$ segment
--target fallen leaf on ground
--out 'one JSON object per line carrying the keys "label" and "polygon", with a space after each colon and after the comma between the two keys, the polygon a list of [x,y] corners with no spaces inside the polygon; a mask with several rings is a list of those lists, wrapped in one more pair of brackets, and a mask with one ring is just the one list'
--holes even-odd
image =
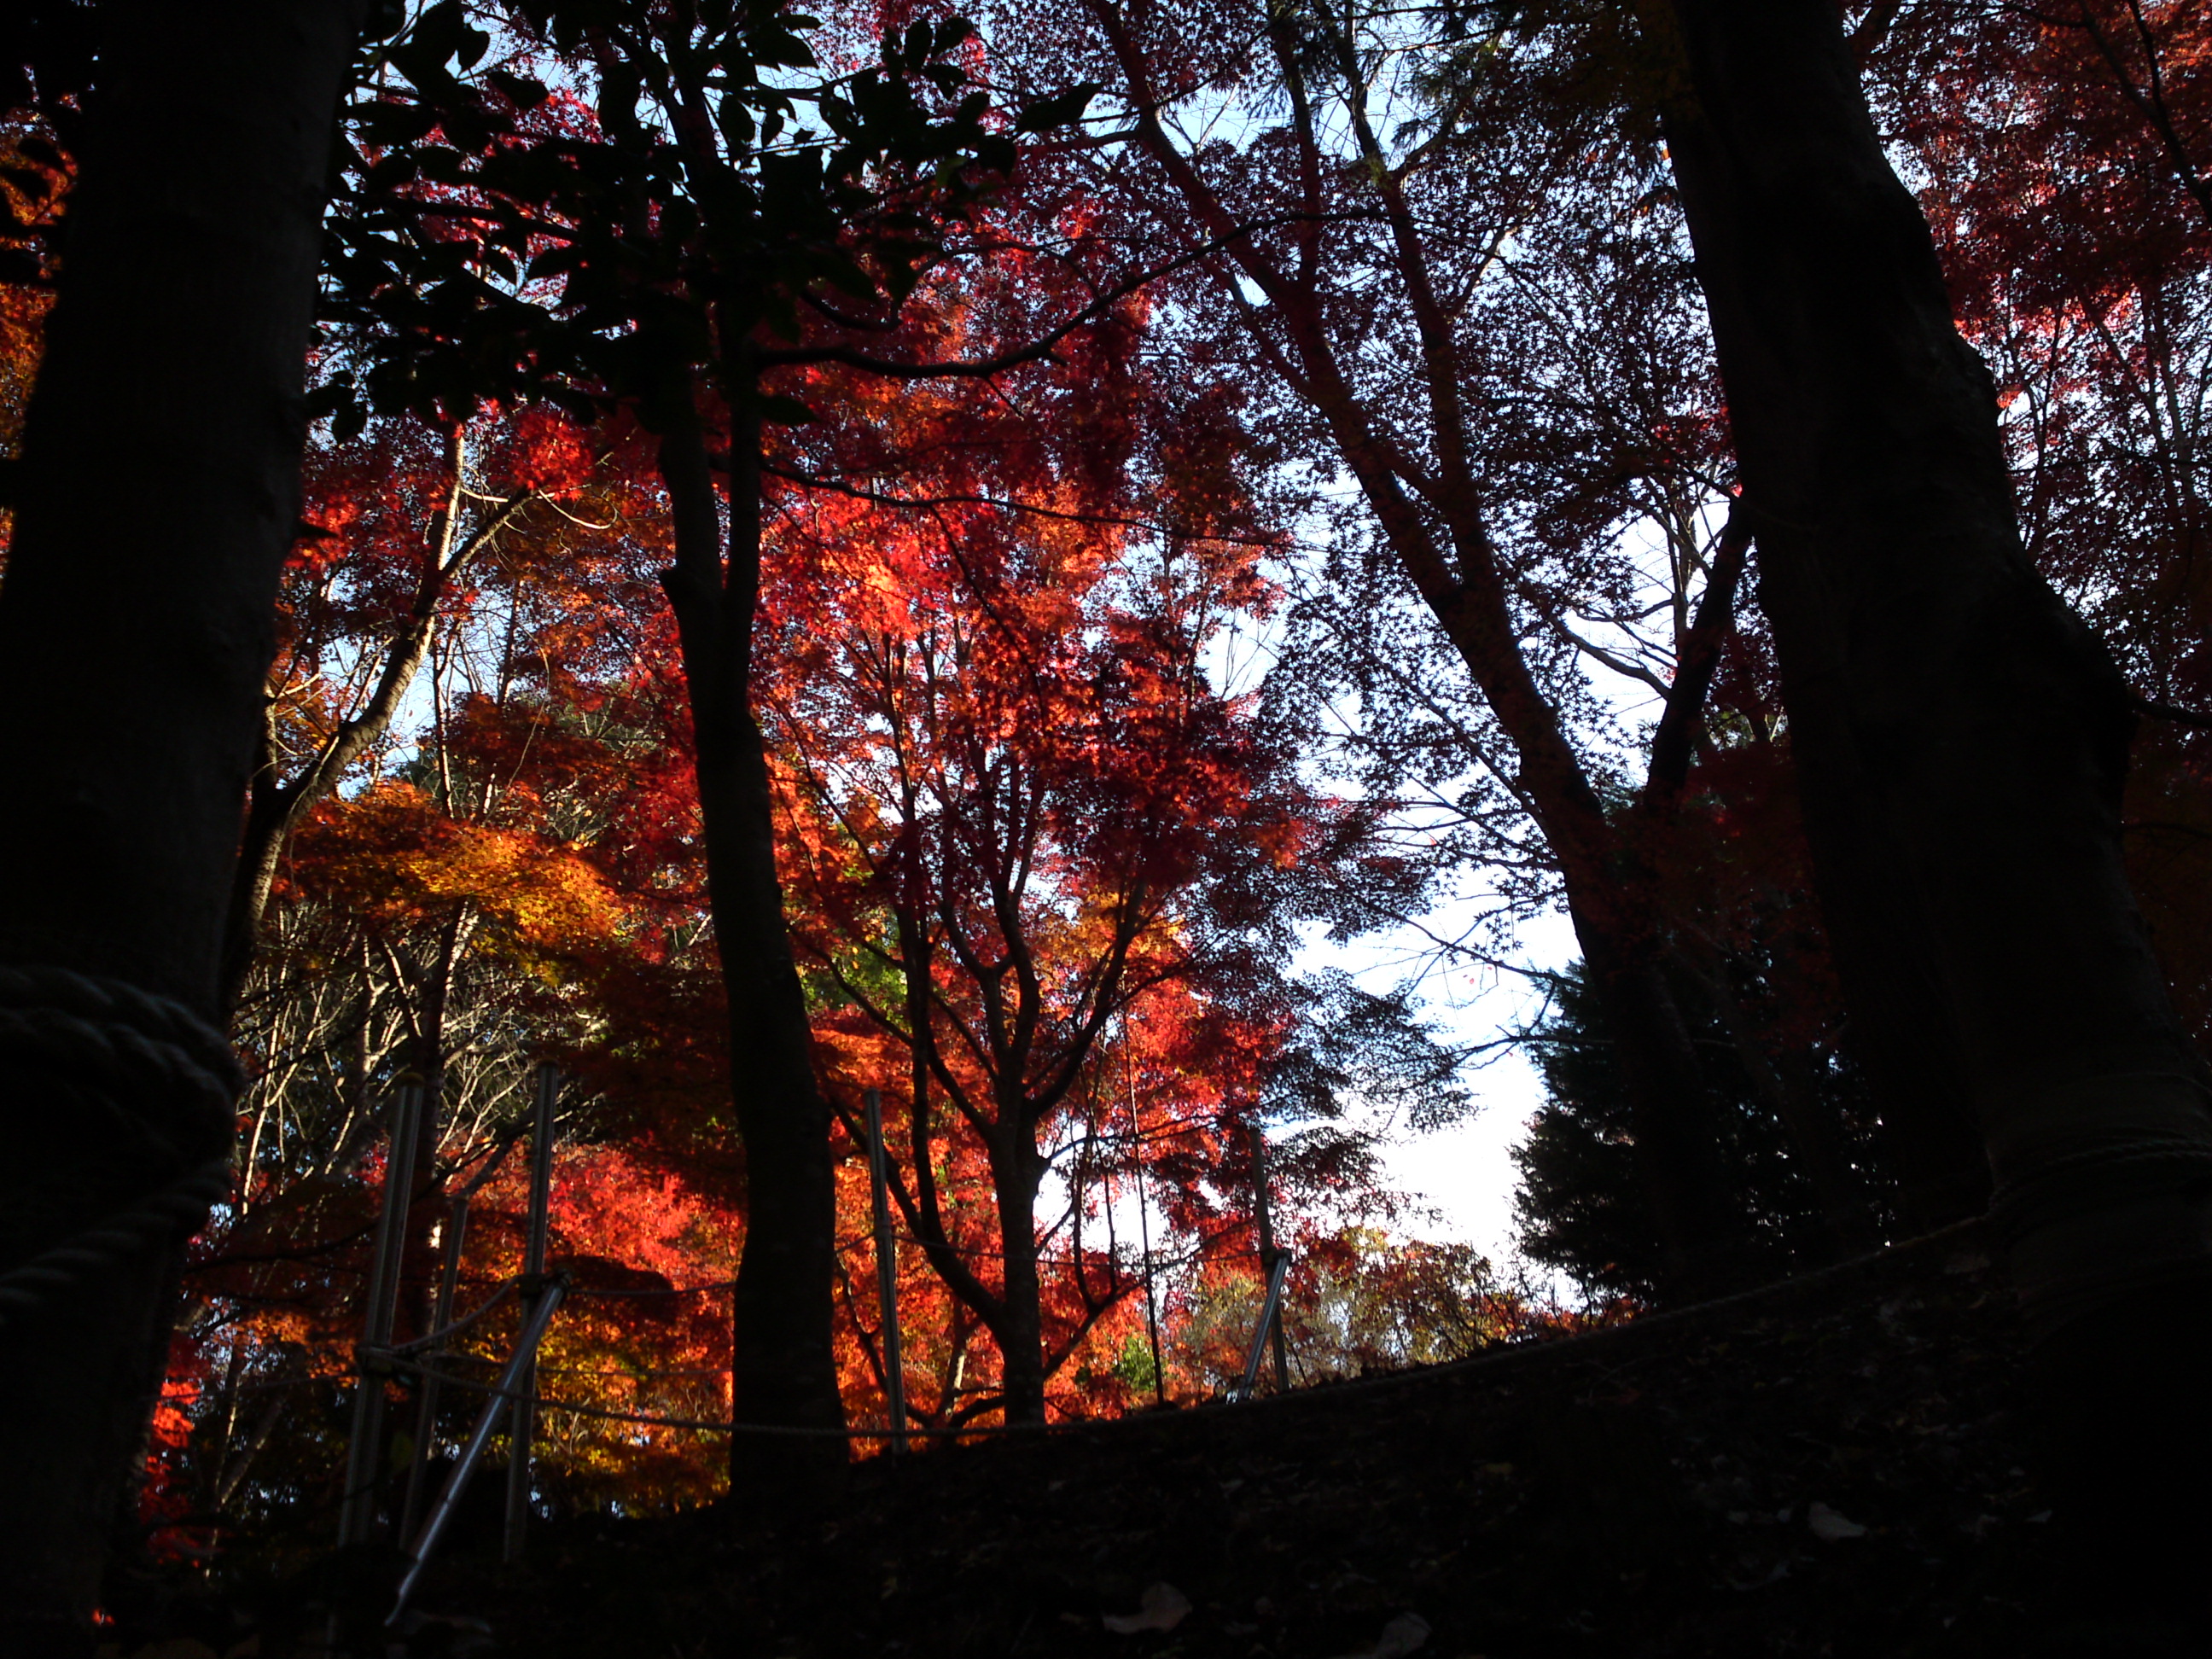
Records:
{"label": "fallen leaf on ground", "polygon": [[1141,1595],[1139,1612],[1127,1615],[1103,1615],[1103,1626],[1113,1633],[1131,1634],[1149,1631],[1172,1631],[1192,1610],[1192,1603],[1178,1589],[1163,1581],[1148,1586]]}
{"label": "fallen leaf on ground", "polygon": [[1407,1613],[1395,1617],[1384,1626],[1375,1645],[1358,1654],[1343,1656],[1341,1659],[1401,1659],[1425,1645],[1432,1628],[1419,1613]]}
{"label": "fallen leaf on ground", "polygon": [[1825,1504],[1816,1501],[1809,1505],[1807,1516],[1808,1528],[1815,1536],[1824,1541],[1836,1541],[1866,1535],[1867,1528],[1851,1521]]}

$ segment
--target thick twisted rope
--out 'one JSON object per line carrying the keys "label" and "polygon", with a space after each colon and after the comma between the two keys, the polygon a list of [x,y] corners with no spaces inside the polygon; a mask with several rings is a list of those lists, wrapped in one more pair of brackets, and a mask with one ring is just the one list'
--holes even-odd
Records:
{"label": "thick twisted rope", "polygon": [[2122,1073],[2053,1087],[2015,1122],[2002,1126],[1991,1139],[1992,1165],[1999,1178],[1988,1212],[1997,1243],[2008,1249],[2029,1233],[2075,1215],[2145,1194],[2212,1182],[2212,1093],[2199,1076],[2179,1073]]}
{"label": "thick twisted rope", "polygon": [[197,1153],[228,1146],[233,1131],[232,1106],[243,1087],[243,1076],[224,1035],[181,1003],[125,983],[55,967],[0,966],[0,1060],[46,1065],[68,1075],[133,1119],[155,1144],[187,1157],[180,1142]]}
{"label": "thick twisted rope", "polygon": [[129,1256],[152,1242],[187,1235],[231,1189],[229,1147],[234,1133],[233,1106],[243,1086],[243,1075],[223,1034],[182,1004],[125,982],[53,967],[0,964],[0,1066],[52,1070],[105,1106],[136,1138],[125,1158],[151,1154],[183,1172],[152,1193],[109,1213],[0,1276],[0,1324],[40,1304],[96,1269]]}
{"label": "thick twisted rope", "polygon": [[233,1173],[228,1158],[196,1170],[136,1204],[112,1213],[0,1277],[0,1327],[13,1316],[41,1305],[52,1293],[74,1284],[94,1269],[131,1256],[153,1240],[190,1234],[204,1220],[211,1206],[230,1195]]}
{"label": "thick twisted rope", "polygon": [[2148,1136],[2077,1149],[2054,1158],[2044,1165],[2002,1184],[1993,1195],[1989,1212],[2000,1243],[2008,1245],[2034,1228],[2118,1199],[2192,1183],[2212,1182],[2212,1145],[2202,1139],[2177,1136]]}

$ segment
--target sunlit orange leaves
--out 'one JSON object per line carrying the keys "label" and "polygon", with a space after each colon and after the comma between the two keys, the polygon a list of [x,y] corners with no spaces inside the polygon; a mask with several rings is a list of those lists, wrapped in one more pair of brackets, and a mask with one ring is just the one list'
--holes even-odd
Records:
{"label": "sunlit orange leaves", "polygon": [[532,834],[452,817],[414,785],[388,780],[326,808],[300,838],[294,859],[295,877],[364,920],[407,927],[443,908],[465,904],[509,950],[536,957],[573,951],[608,939],[618,926],[618,908],[598,871],[574,849]]}

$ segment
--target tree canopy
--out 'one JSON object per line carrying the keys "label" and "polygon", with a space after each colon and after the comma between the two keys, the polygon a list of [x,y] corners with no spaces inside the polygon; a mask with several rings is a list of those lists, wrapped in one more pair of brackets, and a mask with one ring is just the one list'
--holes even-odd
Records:
{"label": "tree canopy", "polygon": [[[790,6],[779,0],[440,0],[337,20],[315,85],[338,80],[324,205],[285,201],[300,326],[251,393],[196,357],[103,363],[121,410],[214,386],[204,444],[246,451],[251,399],[289,401],[256,476],[302,478],[296,511],[212,463],[204,542],[246,547],[204,672],[176,658],[137,590],[111,607],[143,678],[225,688],[184,708],[193,759],[113,767],[99,846],[166,848],[152,792],[185,790],[198,859],[133,857],[108,908],[198,919],[140,939],[126,921],[0,929],[0,967],[136,982],[227,1027],[241,1064],[233,1192],[191,1245],[138,1498],[139,1541],[168,1557],[301,1552],[343,1494],[346,1403],[372,1388],[402,1405],[375,1501],[394,1528],[418,1507],[524,1316],[519,1302],[385,1375],[355,1355],[381,1195],[415,1193],[397,1300],[402,1346],[524,1271],[527,1122],[542,1065],[562,1075],[551,1249],[570,1295],[539,1356],[543,1508],[647,1512],[727,1490],[831,1497],[849,1449],[1199,1401],[1237,1386],[1279,1240],[1289,1247],[1283,1374],[1298,1383],[1443,1358],[1836,1262],[1990,1206],[2050,1352],[2079,1346],[2081,1283],[2126,1303],[2152,1275],[2206,1271],[2106,1218],[2192,1202],[2212,999],[2206,386],[2212,382],[2212,25],[2179,3],[1986,7],[1814,0],[1322,8],[1290,3]],[[94,281],[144,215],[102,206],[121,124],[149,117],[141,7],[38,0],[0,26],[0,506],[10,510],[0,635],[45,637],[65,503],[91,489],[52,433],[92,433]],[[1536,1009],[1494,1036],[1530,1054],[1546,1095],[1517,1150],[1517,1265],[1439,1239],[1379,1175],[1382,1139],[1463,1117],[1487,1088],[1442,1009],[1471,976],[1504,975]],[[148,1164],[0,1239],[16,1267],[180,1176]],[[25,779],[59,801],[106,751],[24,726]],[[432,1127],[407,1169],[383,1139],[399,1079],[426,1079]],[[2121,1504],[2084,1456],[2051,1477],[2085,1515]],[[1530,963],[1521,930],[1562,915],[1577,960]],[[2130,1360],[2160,1394],[2191,1349],[2145,1337]],[[174,1297],[150,1267],[114,1328],[168,1319]],[[2106,1383],[2058,1364],[2047,1393],[2080,1422]],[[250,174],[224,198],[240,227],[278,222]],[[34,1117],[57,1169],[100,1161]]]}

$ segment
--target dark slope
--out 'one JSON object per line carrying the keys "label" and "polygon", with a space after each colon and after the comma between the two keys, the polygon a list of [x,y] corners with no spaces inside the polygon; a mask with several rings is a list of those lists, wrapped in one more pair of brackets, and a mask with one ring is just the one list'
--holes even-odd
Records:
{"label": "dark slope", "polygon": [[[1441,1656],[2014,1655],[2033,1647],[2050,1529],[2028,1479],[2021,1356],[2009,1305],[1970,1233],[1954,1233],[1816,1279],[1564,1342],[1236,1407],[1182,1413],[862,1466],[838,1515],[811,1521],[705,1511],[656,1522],[575,1523],[539,1531],[527,1569],[507,1574],[462,1555],[440,1567],[422,1600],[435,1613],[413,1637],[415,1652],[474,1649],[548,1659],[599,1655],[1273,1656],[1312,1659],[1408,1650]],[[1101,1615],[1136,1613],[1149,1586],[1168,1583],[1194,1606],[1171,1632],[1113,1634]],[[301,1586],[251,1615],[272,1659],[305,1627]],[[380,1572],[358,1610],[383,1612]]]}

